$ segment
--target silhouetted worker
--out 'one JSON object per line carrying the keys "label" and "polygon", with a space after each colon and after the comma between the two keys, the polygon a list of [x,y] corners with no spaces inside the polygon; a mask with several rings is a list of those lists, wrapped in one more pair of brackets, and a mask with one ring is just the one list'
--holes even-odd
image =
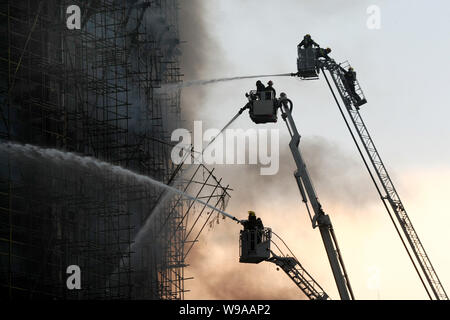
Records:
{"label": "silhouetted worker", "polygon": [[326,58],[324,59],[328,60],[331,58],[327,55],[332,51],[329,47],[325,49],[321,48],[318,48],[317,53],[317,58]]}
{"label": "silhouetted worker", "polygon": [[245,230],[249,230],[264,229],[264,227],[261,219],[260,218],[256,218],[255,212],[253,211],[248,211],[248,220],[243,221],[244,229]]}
{"label": "silhouetted worker", "polygon": [[256,83],[256,86],[257,94],[261,100],[261,92],[263,92],[267,89],[266,88],[260,80],[259,79]]}
{"label": "silhouetted worker", "polygon": [[313,40],[309,34],[306,34],[301,42],[300,42],[298,46],[299,48],[303,46],[304,50],[305,49],[312,47],[314,44],[317,47],[321,47]]}
{"label": "silhouetted worker", "polygon": [[267,84],[266,91],[272,91],[273,93],[273,98],[276,98],[276,91],[273,87],[273,82],[270,80]]}
{"label": "silhouetted worker", "polygon": [[256,228],[262,231],[264,228],[264,226],[261,219],[259,218],[257,218],[256,221]]}
{"label": "silhouetted worker", "polygon": [[357,93],[356,93],[355,89],[356,73],[352,67],[350,67],[347,71],[344,70],[343,82],[346,89],[348,91],[352,98],[357,109],[359,109],[358,106],[363,103],[361,103],[361,99]]}
{"label": "silhouetted worker", "polygon": [[266,88],[265,87],[261,81],[259,79],[256,83],[256,88],[258,92],[265,91]]}
{"label": "silhouetted worker", "polygon": [[256,228],[256,217],[254,212],[252,211],[248,211],[248,220],[243,221],[244,229],[245,230],[255,230]]}
{"label": "silhouetted worker", "polygon": [[248,211],[248,220],[247,220],[243,222],[244,228],[244,230],[254,230],[256,231],[256,235],[257,243],[260,243],[262,239],[262,234],[264,227],[261,219],[260,218],[256,218],[255,212],[253,211]]}
{"label": "silhouetted worker", "polygon": [[261,219],[259,218],[257,218],[256,221],[256,227],[257,239],[257,243],[261,243],[262,242],[262,238],[264,227]]}

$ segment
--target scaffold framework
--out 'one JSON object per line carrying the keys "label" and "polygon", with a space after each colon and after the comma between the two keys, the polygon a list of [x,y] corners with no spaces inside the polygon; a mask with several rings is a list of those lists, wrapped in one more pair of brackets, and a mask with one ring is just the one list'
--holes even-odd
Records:
{"label": "scaffold framework", "polygon": [[[177,167],[170,159],[170,132],[181,125],[180,89],[162,93],[155,90],[165,83],[182,82],[179,63],[178,0],[141,1],[91,0],[16,0],[1,2],[0,7],[1,42],[0,59],[0,140],[40,146],[97,158],[167,183]],[[0,289],[3,295],[12,298],[111,299],[145,298],[156,299],[184,299],[184,261],[204,228],[214,216],[210,209],[178,196],[171,196],[153,218],[153,224],[143,243],[136,244],[135,238],[159,203],[162,190],[117,177],[113,173],[101,174],[65,165],[53,166],[38,160],[19,159],[0,153]],[[198,164],[193,173],[184,175],[181,169],[174,185],[221,209],[225,208],[231,189],[215,176],[214,170]],[[66,268],[70,265],[79,265],[82,272],[82,290],[66,290]],[[67,6],[79,5],[83,14],[80,31],[66,28]]]}

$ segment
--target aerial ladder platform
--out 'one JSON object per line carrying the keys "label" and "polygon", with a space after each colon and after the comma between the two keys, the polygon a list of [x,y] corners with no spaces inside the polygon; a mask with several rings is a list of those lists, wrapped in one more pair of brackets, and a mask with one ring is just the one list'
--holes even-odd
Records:
{"label": "aerial ladder platform", "polygon": [[[291,139],[289,145],[292,154],[297,168],[294,174],[300,193],[302,200],[305,204],[313,227],[319,229],[341,300],[347,300],[354,299],[353,293],[334,230],[329,215],[325,214],[317,195],[308,171],[299,148],[300,142],[300,135],[292,116],[293,103],[285,93],[281,93],[279,98],[276,98],[273,91],[268,90],[259,92],[253,90],[246,94],[249,101],[239,112],[240,115],[244,110],[249,109],[249,115],[253,122],[260,123],[277,122],[278,116],[278,110],[281,110],[281,115],[287,126]],[[247,242],[254,243],[241,234],[241,256],[240,262],[253,263],[258,263],[265,260],[273,262],[285,271],[288,275],[307,296],[311,295],[308,291],[308,285],[309,281],[303,275],[309,275],[296,260],[281,258],[274,255],[270,258],[270,250],[257,243],[263,247],[256,247],[256,260],[250,258],[242,248],[248,246]],[[270,245],[270,242],[266,241],[264,242]],[[312,209],[312,214],[309,207],[310,205]]]}
{"label": "aerial ladder platform", "polygon": [[[305,295],[311,300],[325,300],[330,299],[328,295],[314,278],[308,273],[285,243],[279,236],[272,232],[271,228],[262,228],[264,229],[245,230],[241,230],[240,235],[240,257],[239,261],[242,263],[252,263],[256,264],[265,261],[273,263],[283,270]],[[272,239],[274,234],[278,240]],[[285,254],[286,250],[291,256]],[[272,244],[273,249],[270,248]]]}
{"label": "aerial ladder platform", "polygon": [[[348,73],[353,70],[348,62],[337,64],[334,60],[327,57],[319,56],[318,52],[319,48],[307,48],[303,49],[298,47],[297,72],[290,75],[306,80],[314,80],[319,79],[320,70],[324,75],[326,81],[356,146],[394,226],[421,281],[430,299],[448,300],[448,297],[410,219],[364,122],[359,110],[367,101],[356,77],[348,79]],[[239,111],[240,115],[245,109],[249,109],[250,118],[256,123],[278,122],[277,109],[281,110],[282,117],[288,128],[291,138],[289,145],[297,167],[294,174],[302,199],[306,206],[313,228],[319,227],[322,238],[341,299],[345,300],[354,299],[354,297],[330,218],[323,210],[317,196],[299,148],[300,136],[292,117],[292,101],[288,99],[283,92],[278,100],[271,91],[258,92],[251,91],[246,95],[249,99],[249,103]],[[274,263],[283,270],[310,299],[327,299],[328,297],[313,278],[304,269],[296,258],[277,255],[270,250],[270,240],[262,248],[260,252],[260,260],[246,259],[245,251],[241,251],[241,257],[240,262],[249,263],[258,263],[262,261],[269,261]],[[347,112],[347,117],[342,109],[325,71],[329,73]],[[308,199],[313,211],[312,216],[308,204]],[[241,237],[241,248],[246,240]],[[353,127],[348,123],[350,118]],[[362,144],[365,153],[360,149]],[[355,133],[359,138],[359,143],[356,138]],[[312,290],[316,287],[320,290]]]}
{"label": "aerial ladder platform", "polygon": [[[442,284],[409,217],[397,191],[392,181],[363,119],[359,111],[361,106],[367,101],[356,77],[353,84],[349,85],[345,79],[345,74],[352,68],[348,62],[338,64],[332,59],[318,57],[316,48],[302,49],[298,47],[297,73],[291,75],[306,79],[318,79],[318,75],[321,70],[350,133],[375,186],[414,267],[430,299],[449,300]],[[342,109],[324,70],[329,72],[347,112],[347,117]],[[360,138],[358,143],[354,133]],[[362,144],[365,154],[361,150],[360,145]],[[352,126],[348,123],[350,118]]]}
{"label": "aerial ladder platform", "polygon": [[[409,218],[405,208],[382,160],[379,153],[359,111],[359,108],[350,97],[348,90],[342,81],[342,67],[333,62],[329,62],[324,64],[323,68],[327,70],[330,74],[342,100],[355,130],[356,131],[378,179],[377,189],[381,191],[378,185],[381,185],[384,192],[380,194],[382,200],[389,214],[392,215],[390,208],[394,214],[406,240],[416,260],[412,260],[417,271],[416,261],[418,263],[428,285],[428,289],[419,271],[419,276],[430,298],[431,298],[430,289],[435,299],[440,300],[448,300],[448,297],[428,256],[422,243]],[[356,90],[359,94],[363,94],[358,82]],[[405,246],[411,259],[412,257],[407,246]]]}

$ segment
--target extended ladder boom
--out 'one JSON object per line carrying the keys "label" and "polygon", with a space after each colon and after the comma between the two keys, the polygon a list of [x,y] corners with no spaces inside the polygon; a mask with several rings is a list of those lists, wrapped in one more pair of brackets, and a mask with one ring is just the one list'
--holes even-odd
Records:
{"label": "extended ladder boom", "polygon": [[[292,106],[292,102],[282,94],[281,99],[281,104],[282,116],[288,128],[291,138],[289,145],[298,170],[294,173],[303,201],[306,205],[314,228],[318,226],[321,234],[322,238],[333,273],[341,299],[346,300],[354,299],[351,287],[340,252],[336,237],[329,216],[325,214],[319,201],[315,191],[305,164],[299,149],[300,137],[290,111],[288,104]],[[308,198],[314,211],[314,217],[310,214],[307,202]]]}
{"label": "extended ladder boom", "polygon": [[[331,60],[324,62],[322,67],[328,70],[341,97],[348,112],[348,114],[368,156],[379,182],[384,190],[384,194],[379,193],[382,199],[389,214],[390,214],[389,207],[391,208],[412,251],[418,263],[435,298],[439,300],[448,300],[448,297],[418,236],[410,220],[399,196],[387,171],[362,118],[359,112],[359,108],[355,107],[348,91],[342,80],[343,76],[343,68]],[[428,293],[428,290],[417,268],[416,269]],[[356,90],[361,92],[358,84],[356,81]],[[410,256],[415,267],[417,267],[411,255]],[[373,180],[379,192],[378,184]],[[353,135],[352,131],[349,126],[350,133]],[[409,249],[405,246],[409,255]],[[330,90],[334,93],[330,85]],[[324,72],[326,80],[328,81]],[[364,156],[361,154],[364,160]]]}
{"label": "extended ladder boom", "polygon": [[325,300],[329,299],[329,297],[322,288],[310,275],[302,266],[298,260],[292,257],[281,257],[275,254],[271,250],[272,256],[268,261],[273,263],[280,267],[291,279],[303,292],[310,300]]}

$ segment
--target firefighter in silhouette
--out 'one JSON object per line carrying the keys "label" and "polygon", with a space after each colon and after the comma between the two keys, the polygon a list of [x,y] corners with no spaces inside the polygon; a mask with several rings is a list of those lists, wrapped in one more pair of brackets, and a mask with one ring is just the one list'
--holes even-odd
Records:
{"label": "firefighter in silhouette", "polygon": [[355,106],[356,106],[357,110],[359,110],[359,106],[365,103],[366,101],[361,99],[359,95],[357,94],[355,89],[356,81],[356,73],[352,67],[351,67],[347,70],[346,70],[342,68],[343,72],[343,75],[342,80],[345,87],[352,99]]}
{"label": "firefighter in silhouette", "polygon": [[243,222],[244,228],[244,230],[252,230],[256,231],[257,239],[257,243],[260,243],[262,239],[262,234],[264,227],[261,219],[260,218],[256,218],[255,212],[253,211],[248,211],[248,220],[247,220]]}
{"label": "firefighter in silhouette", "polygon": [[243,221],[244,230],[255,230],[256,228],[256,216],[254,212],[255,211],[248,211],[248,219]]}
{"label": "firefighter in silhouette", "polygon": [[330,57],[327,55],[332,51],[329,47],[325,49],[321,48],[318,48],[317,53],[317,58],[325,58],[326,60],[330,60]]}
{"label": "firefighter in silhouette", "polygon": [[256,88],[257,94],[260,98],[261,100],[261,92],[263,92],[267,89],[266,88],[260,80],[259,79],[256,83]]}
{"label": "firefighter in silhouette", "polygon": [[[316,51],[316,59],[319,60],[319,58],[323,58],[327,61],[331,61],[332,59],[327,55],[332,51],[328,46],[326,49],[318,47]],[[320,70],[321,64],[316,64],[316,71],[318,75],[320,72]]]}
{"label": "firefighter in silhouette", "polygon": [[306,34],[303,39],[298,45],[299,49],[300,48],[303,46],[304,50],[305,49],[312,47],[313,45],[317,47],[319,47],[319,45],[313,40],[309,34]]}
{"label": "firefighter in silhouette", "polygon": [[272,91],[273,93],[273,98],[276,98],[276,91],[273,87],[273,83],[270,79],[270,81],[268,81],[266,89],[266,91]]}

